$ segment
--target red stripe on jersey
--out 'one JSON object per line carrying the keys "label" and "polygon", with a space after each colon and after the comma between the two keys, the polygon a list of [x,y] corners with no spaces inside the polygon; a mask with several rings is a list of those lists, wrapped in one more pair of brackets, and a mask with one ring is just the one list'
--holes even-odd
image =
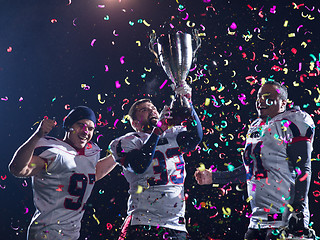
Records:
{"label": "red stripe on jersey", "polygon": [[119,236],[118,240],[124,240],[126,238],[126,234],[128,230],[128,228],[130,224],[132,217],[132,215],[129,215],[125,220],[125,222],[123,224],[120,236]]}
{"label": "red stripe on jersey", "polygon": [[294,143],[302,141],[307,141],[311,142],[311,139],[310,138],[305,136],[303,137],[304,136],[300,136],[298,137],[294,137],[291,142],[291,144]]}

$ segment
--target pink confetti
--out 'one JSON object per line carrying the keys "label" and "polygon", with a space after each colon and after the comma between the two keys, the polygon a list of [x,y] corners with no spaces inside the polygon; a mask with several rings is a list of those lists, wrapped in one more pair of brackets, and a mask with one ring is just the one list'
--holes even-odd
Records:
{"label": "pink confetti", "polygon": [[230,27],[230,28],[234,30],[237,29],[237,26],[235,22],[233,22]]}
{"label": "pink confetti", "polygon": [[270,13],[271,13],[275,14],[276,12],[276,6],[273,6],[273,8],[270,8]]}
{"label": "pink confetti", "polygon": [[120,63],[123,64],[124,64],[124,58],[126,57],[122,56],[120,58]]}
{"label": "pink confetti", "polygon": [[189,18],[189,15],[190,14],[186,13],[186,17],[181,19],[186,20]]}
{"label": "pink confetti", "polygon": [[118,123],[119,119],[116,119],[114,123],[114,128],[117,128],[116,125]]}
{"label": "pink confetti", "polygon": [[29,211],[29,210],[26,206],[25,209],[25,213],[23,214],[27,214]]}
{"label": "pink confetti", "polygon": [[116,88],[120,88],[121,87],[121,83],[120,85],[119,81],[115,81]]}
{"label": "pink confetti", "polygon": [[162,89],[165,85],[167,82],[167,80],[165,80],[161,85],[159,88],[160,89]]}
{"label": "pink confetti", "polygon": [[96,41],[96,39],[94,39],[91,41],[91,45],[93,48],[93,46]]}

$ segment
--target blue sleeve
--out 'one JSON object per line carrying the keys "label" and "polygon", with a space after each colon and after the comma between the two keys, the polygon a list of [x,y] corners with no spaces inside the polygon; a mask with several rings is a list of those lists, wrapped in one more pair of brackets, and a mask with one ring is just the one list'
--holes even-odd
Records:
{"label": "blue sleeve", "polygon": [[201,141],[203,137],[203,132],[201,123],[199,118],[191,103],[190,102],[191,110],[191,117],[189,121],[188,119],[187,126],[187,131],[180,132],[177,137],[177,142],[183,152],[189,152],[194,150]]}
{"label": "blue sleeve", "polygon": [[130,166],[135,173],[140,174],[144,173],[151,163],[154,155],[155,151],[159,138],[158,134],[152,133],[146,142],[141,149],[134,149],[125,154],[123,154],[123,158],[121,159],[122,165],[126,167]]}
{"label": "blue sleeve", "polygon": [[212,182],[218,184],[222,184],[233,183],[233,184],[246,182],[246,173],[245,169],[243,165],[241,165],[233,170],[232,172],[230,171],[226,171],[212,172]]}

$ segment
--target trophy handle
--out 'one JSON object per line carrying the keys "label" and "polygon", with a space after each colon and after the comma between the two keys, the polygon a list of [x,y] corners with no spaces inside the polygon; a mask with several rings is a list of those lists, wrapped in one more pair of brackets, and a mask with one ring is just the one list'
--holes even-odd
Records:
{"label": "trophy handle", "polygon": [[195,56],[197,51],[201,45],[201,38],[199,36],[199,30],[197,29],[193,29],[192,32],[193,38],[195,42],[196,47],[195,48],[193,51],[193,62],[197,61],[196,60],[196,56]]}
{"label": "trophy handle", "polygon": [[149,46],[149,50],[155,55],[156,59],[157,66],[158,64],[159,66],[159,56],[157,52],[158,51],[155,51],[154,47],[157,43],[156,33],[154,32],[153,32],[149,35],[150,37]]}

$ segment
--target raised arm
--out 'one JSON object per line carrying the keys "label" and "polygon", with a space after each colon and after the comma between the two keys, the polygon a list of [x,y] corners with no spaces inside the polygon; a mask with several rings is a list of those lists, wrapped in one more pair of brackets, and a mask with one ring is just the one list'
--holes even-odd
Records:
{"label": "raised arm", "polygon": [[190,86],[184,81],[182,81],[180,85],[175,90],[176,94],[182,97],[183,101],[187,103],[186,105],[189,105],[191,109],[191,116],[188,122],[187,123],[187,131],[182,132],[178,134],[177,138],[177,142],[181,148],[183,152],[188,152],[193,151],[196,147],[201,141],[203,137],[203,132],[201,123],[199,118],[192,104],[191,98],[192,92],[192,90]]}
{"label": "raised arm", "polygon": [[117,163],[114,160],[113,156],[110,153],[109,155],[99,160],[96,166],[96,181],[100,180],[113,170]]}
{"label": "raised arm", "polygon": [[177,142],[178,144],[181,148],[183,152],[189,152],[194,150],[201,141],[203,137],[203,135],[202,126],[199,118],[191,103],[190,102],[191,112],[191,119],[188,121],[187,126],[187,131],[180,132],[177,137]]}
{"label": "raised arm", "polygon": [[55,125],[55,121],[50,119],[45,119],[40,122],[39,126],[36,131],[32,134],[30,138],[17,149],[9,165],[9,170],[14,176],[19,177],[27,177],[35,175],[43,169],[45,165],[45,160],[40,157],[33,155],[37,142],[44,136],[50,132]]}

